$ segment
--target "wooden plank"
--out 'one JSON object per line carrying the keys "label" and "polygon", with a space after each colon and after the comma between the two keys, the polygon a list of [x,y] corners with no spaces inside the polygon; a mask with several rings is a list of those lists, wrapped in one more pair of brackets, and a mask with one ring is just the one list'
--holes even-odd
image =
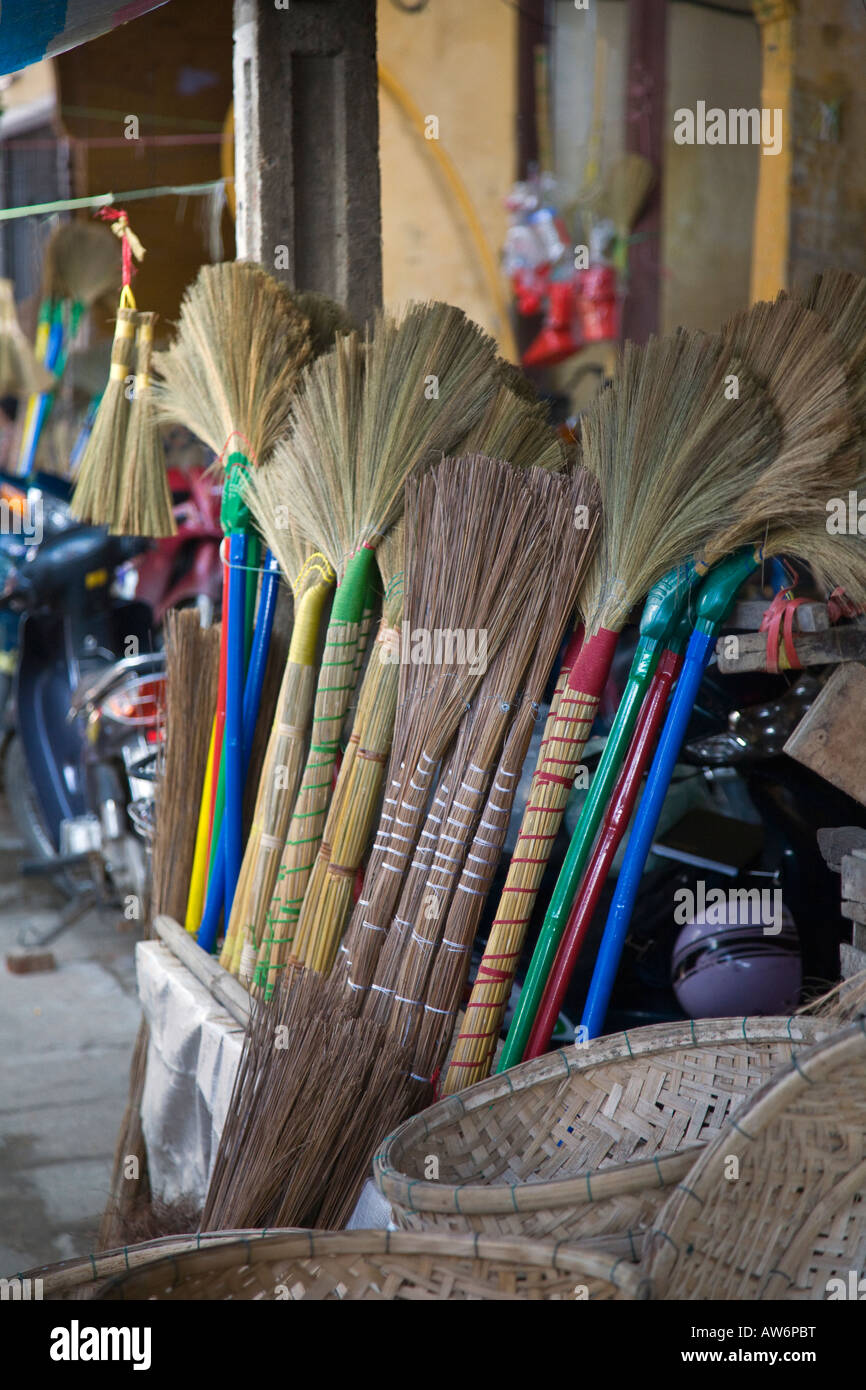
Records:
{"label": "wooden plank", "polygon": [[866,903],[859,901],[847,901],[843,900],[841,904],[841,915],[846,919],[862,926],[866,928]]}
{"label": "wooden plank", "polygon": [[842,897],[866,905],[866,856],[861,852],[855,851],[843,857],[841,867],[841,885]]}
{"label": "wooden plank", "polygon": [[815,772],[862,804],[866,806],[866,742],[863,738],[863,718],[866,707],[866,666],[849,661],[837,668],[784,746],[784,752]]}
{"label": "wooden plank", "polygon": [[252,1005],[251,997],[239,982],[222,967],[216,958],[209,955],[198,946],[194,937],[170,917],[158,914],[153,921],[154,930],[167,947],[209,991],[216,1001],[222,1005],[244,1028],[249,1024]]}
{"label": "wooden plank", "polygon": [[[798,634],[795,643],[796,656],[803,667],[851,662],[866,662],[866,629],[853,625],[829,629],[825,632]],[[719,672],[723,674],[739,674],[767,670],[766,634],[761,633],[726,634],[717,640],[716,653]]]}
{"label": "wooden plank", "polygon": [[866,829],[855,826],[821,828],[817,832],[818,845],[826,864],[831,871],[839,873],[843,857],[852,853],[853,849],[866,849]]}
{"label": "wooden plank", "polygon": [[[723,630],[755,632],[759,630],[764,617],[770,606],[770,600],[744,600],[737,603],[730,617],[723,625]],[[799,606],[794,611],[794,631],[817,632],[827,630],[830,625],[829,612],[826,604],[815,602],[809,602]]]}
{"label": "wooden plank", "polygon": [[628,21],[628,61],[626,87],[625,138],[626,151],[639,153],[651,161],[656,178],[640,218],[634,229],[635,238],[629,250],[629,291],[624,304],[622,336],[643,344],[650,335],[659,331],[660,301],[660,257],[664,151],[667,137],[665,100],[667,40],[667,0],[629,0]]}

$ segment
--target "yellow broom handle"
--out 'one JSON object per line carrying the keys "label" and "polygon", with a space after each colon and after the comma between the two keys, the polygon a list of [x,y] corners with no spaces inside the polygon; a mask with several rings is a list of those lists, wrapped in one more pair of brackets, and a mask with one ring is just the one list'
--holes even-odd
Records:
{"label": "yellow broom handle", "polygon": [[216,728],[216,718],[213,718],[196,837],[193,863],[190,882],[185,921],[186,930],[192,933],[197,932],[203,912],[208,860],[210,821],[210,807],[212,787]]}

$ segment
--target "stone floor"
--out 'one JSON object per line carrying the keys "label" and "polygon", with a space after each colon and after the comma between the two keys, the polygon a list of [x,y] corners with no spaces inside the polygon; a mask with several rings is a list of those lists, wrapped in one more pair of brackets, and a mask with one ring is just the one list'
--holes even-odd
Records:
{"label": "stone floor", "polygon": [[39,880],[21,880],[16,866],[23,853],[5,795],[0,797],[0,1276],[91,1251],[106,1199],[115,1139],[126,1101],[129,1063],[140,1016],[133,971],[137,925],[119,922],[116,914],[90,912],[50,943],[56,970],[19,976],[6,969],[6,957],[16,946],[22,925],[48,930],[64,901],[52,886]]}

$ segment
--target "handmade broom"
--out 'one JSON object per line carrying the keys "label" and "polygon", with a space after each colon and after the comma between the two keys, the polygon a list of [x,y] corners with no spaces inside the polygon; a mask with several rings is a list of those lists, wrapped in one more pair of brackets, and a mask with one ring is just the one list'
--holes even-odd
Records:
{"label": "handmade broom", "polygon": [[[197,784],[203,773],[207,747],[206,729],[199,718],[200,703],[212,699],[216,688],[219,636],[217,628],[202,629],[197,613],[187,610],[169,610],[165,620],[166,669],[165,744],[156,797],[155,833],[152,850],[152,883],[149,922],[160,912],[182,920],[186,882],[192,862],[194,829],[188,814],[188,786]],[[148,1195],[147,1160],[140,1114],[146,1071],[149,1030],[145,1017],[141,1019],[131,1062],[128,1099],[116,1140],[108,1200],[100,1229],[100,1248],[110,1248],[120,1242],[129,1213]],[[128,1158],[138,1159],[137,1177],[129,1177]]]}
{"label": "handmade broom", "polygon": [[[775,461],[763,477],[765,496],[778,496],[777,488],[789,477],[795,486],[790,510],[805,516],[811,506],[813,516],[822,509],[825,483],[842,485],[850,475],[852,452],[846,445],[827,462],[826,477],[820,471],[808,481],[809,451],[823,459],[832,440],[819,421],[809,419],[808,383],[796,377],[797,365],[781,347],[788,332],[821,323],[829,357],[846,373],[846,393],[848,420],[863,425],[862,409],[857,411],[856,378],[849,365],[863,349],[864,318],[862,308],[857,316],[859,334],[832,332],[829,313],[818,320],[814,314],[806,314],[794,303],[781,300],[774,305],[761,305],[729,326],[728,336],[760,371],[777,404],[784,427],[785,438]],[[545,1045],[554,1016],[556,998],[560,1003],[567,983],[568,961],[572,968],[588,921],[587,908],[574,912],[556,966],[556,984],[549,988],[544,1020],[537,1025],[532,1055]],[[591,825],[583,837],[584,855],[574,858],[572,850],[581,838],[576,831],[569,853],[573,861],[568,874],[563,870],[544,927],[569,908],[595,827]],[[724,546],[733,544],[737,538],[728,527],[728,533],[709,547],[707,554],[714,559]],[[753,534],[758,534],[768,515],[764,510],[755,518]],[[741,505],[756,506],[757,489],[753,489]],[[796,548],[798,532],[789,537],[789,548]],[[589,807],[585,805],[579,830],[584,824]],[[785,541],[777,536],[776,548],[785,548]],[[816,540],[821,545],[823,532],[817,531]],[[610,858],[618,843],[614,836]],[[596,880],[601,866],[596,866]]]}
{"label": "handmade broom", "polygon": [[[550,587],[553,574],[563,560],[564,540],[568,543],[565,560],[575,590],[590,555],[585,542],[594,529],[596,514],[591,512],[589,527],[580,531],[575,525],[575,508],[586,504],[592,492],[580,474],[576,480],[531,469],[521,479],[532,500],[520,549],[527,559],[535,552],[535,565],[512,609],[512,628],[496,659],[489,666],[467,722],[469,735],[463,755],[453,761],[448,775],[453,790],[436,837],[431,833],[432,856],[416,853],[380,956],[370,1000],[378,1017],[390,1017],[392,1027],[407,1041],[421,1005],[429,965],[478,821],[523,678],[549,611]],[[554,618],[557,646],[565,626]]]}
{"label": "handmade broom", "polygon": [[[315,732],[292,821],[271,912],[271,928],[261,947],[256,984],[268,992],[288,959],[299,911],[324,827],[340,731],[353,683],[345,679],[346,665],[353,667],[360,619],[376,546],[402,513],[404,481],[413,468],[428,462],[469,430],[492,394],[493,344],[458,310],[443,304],[411,305],[401,320],[378,318],[363,355],[362,375],[360,343],[354,336],[343,340],[349,348],[311,368],[312,379],[322,363],[320,397],[314,410],[311,388],[303,395],[310,412],[298,415],[294,433],[273,462],[283,487],[292,496],[298,527],[338,561],[341,579],[330,618],[314,719]],[[331,434],[323,455],[321,439],[324,430]],[[335,409],[335,384],[344,405]]]}
{"label": "handmade broom", "polygon": [[0,278],[0,394],[21,396],[50,391],[54,381],[52,374],[37,360],[33,350],[18,321],[12,281]]}
{"label": "handmade broom", "polygon": [[[365,781],[367,790],[359,797],[354,790],[346,790],[346,805],[351,807],[351,848],[347,845],[331,846],[331,830],[327,828],[314,875],[328,880],[325,903],[321,907],[311,880],[302,909],[302,920],[315,917],[314,933],[326,943],[316,954],[296,944],[295,953],[301,961],[318,969],[330,968],[349,905],[352,879],[364,851],[384,767],[378,762],[369,763],[370,749],[365,760],[351,775]],[[482,418],[463,441],[462,450],[476,449],[490,457],[507,458],[514,467],[562,468],[564,460],[564,446],[546,422],[546,407],[538,399],[530,383],[511,364],[497,363],[497,375],[502,382]],[[388,659],[371,673],[376,685],[374,699],[378,713],[373,757],[384,760],[390,746],[390,733],[383,739],[388,723],[393,723],[393,712],[386,719],[382,712],[396,703],[400,650],[400,633],[394,629],[402,611],[402,592],[394,601],[393,610],[380,636],[386,645],[381,651]],[[423,831],[415,857],[422,856],[425,836]]]}
{"label": "handmade broom", "polygon": [[45,253],[41,301],[34,354],[40,367],[51,373],[50,385],[37,382],[37,390],[28,401],[16,470],[18,476],[28,476],[33,469],[41,433],[51,407],[54,389],[65,368],[70,343],[75,336],[84,313],[105,294],[116,289],[121,279],[121,258],[118,247],[107,228],[91,222],[72,221],[61,225],[50,238]]}
{"label": "handmade broom", "polygon": [[[511,611],[534,564],[532,547],[522,547],[531,497],[517,470],[479,455],[465,459],[449,459],[407,487],[406,619],[411,642],[420,642],[417,655],[424,656],[423,643],[436,634],[476,634],[486,633],[486,662],[490,665],[509,633]],[[386,800],[366,873],[364,895],[356,905],[345,946],[351,968],[346,986],[358,1011],[372,979],[382,940],[390,925],[406,871],[422,826],[436,768],[449,746],[484,673],[480,663],[467,660],[468,649],[453,641],[443,644],[439,660],[414,660],[411,648],[404,656]]]}
{"label": "handmade broom", "polygon": [[[499,857],[517,784],[538,712],[538,703],[579,593],[591,556],[597,512],[597,487],[591,476],[580,470],[571,478],[549,478],[533,509],[543,518],[547,542],[546,564],[535,585],[534,605],[518,619],[516,638],[525,644],[520,671],[523,694],[471,845],[464,852],[458,836],[443,832],[439,842],[444,851],[439,877],[445,880],[446,894],[441,893],[431,873],[425,898],[436,902],[436,914],[426,911],[417,919],[404,954],[389,1026],[406,1042],[420,1024],[414,1067],[415,1076],[429,1078],[442,1059],[440,1054],[448,1042],[476,928]],[[580,530],[573,525],[576,509],[586,509],[590,525]],[[482,763],[473,747],[469,770]],[[461,787],[461,807],[466,799]]]}
{"label": "handmade broom", "polygon": [[160,434],[153,397],[151,371],[154,326],[158,315],[150,312],[139,312],[135,339],[136,361],[134,389],[125,442],[123,473],[119,481],[119,509],[111,529],[119,534],[157,538],[174,535],[177,531],[168,481],[165,452]]}
{"label": "handmade broom", "polygon": [[[813,454],[825,460],[840,447],[851,424],[851,403],[840,354],[818,317],[794,302],[781,299],[774,304],[759,304],[730,323],[723,336],[727,348],[739,357],[728,362],[728,375],[735,367],[739,384],[747,367],[771,404],[780,431],[774,448],[770,431],[765,429],[763,443],[770,452],[751,456],[753,482],[733,501],[733,514],[758,529],[768,515],[768,498],[776,502],[780,485],[788,489],[788,508],[795,517],[815,508],[815,475],[809,464]],[[552,898],[499,1065],[501,1069],[519,1059],[528,1041],[530,1029],[607,799],[652,672],[645,665],[642,673],[635,668],[647,654],[639,645],[626,693],[577,827]],[[703,555],[704,564],[711,564],[737,546],[736,521],[705,540]],[[825,375],[818,379],[804,366],[801,346],[805,341],[821,351]],[[850,468],[850,450],[837,454],[835,475],[842,477]],[[716,435],[710,447],[717,449],[721,442]],[[754,473],[754,463],[761,465],[757,479]],[[669,627],[679,620],[674,611]]]}
{"label": "handmade broom", "polygon": [[[288,428],[297,376],[311,354],[307,321],[273,279],[256,266],[239,262],[203,267],[183,298],[175,343],[154,360],[161,378],[154,389],[160,415],[183,424],[212,448],[226,468],[221,520],[229,540],[229,566],[232,571],[223,630],[226,656],[225,755],[219,760],[224,788],[225,841],[225,899],[228,918],[242,859],[243,751],[243,690],[249,608],[246,591],[253,581],[248,570],[248,538],[252,528],[241,485],[245,475],[264,460]],[[212,840],[216,840],[221,821],[218,786]]]}
{"label": "handmade broom", "polygon": [[384,588],[383,612],[377,637],[361,690],[353,730],[345,751],[321,843],[298,920],[293,955],[298,962],[325,974],[329,973],[350,907],[356,874],[367,847],[393,735],[399,677],[399,651],[404,585],[403,528],[400,522],[379,547],[378,560]]}

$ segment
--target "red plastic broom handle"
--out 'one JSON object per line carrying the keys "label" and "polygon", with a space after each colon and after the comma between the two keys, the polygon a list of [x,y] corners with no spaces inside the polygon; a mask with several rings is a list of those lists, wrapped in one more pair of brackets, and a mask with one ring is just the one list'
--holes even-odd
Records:
{"label": "red plastic broom handle", "polygon": [[683,654],[666,649],[662,654],[638,717],[628,754],[613,790],[601,827],[599,838],[576,897],[550,973],[523,1060],[542,1055],[547,1049],[588,929],[618,847],[627,829],[664,716],[670,691],[682,665]]}

